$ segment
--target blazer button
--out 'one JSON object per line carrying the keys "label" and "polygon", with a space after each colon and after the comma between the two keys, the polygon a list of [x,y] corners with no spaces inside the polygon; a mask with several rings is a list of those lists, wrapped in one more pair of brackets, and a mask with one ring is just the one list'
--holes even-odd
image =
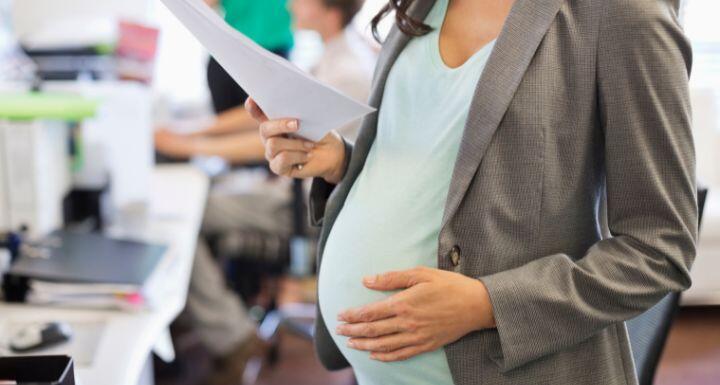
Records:
{"label": "blazer button", "polygon": [[453,266],[458,266],[460,261],[461,254],[460,252],[460,248],[456,245],[454,246],[453,246],[449,253],[449,258]]}

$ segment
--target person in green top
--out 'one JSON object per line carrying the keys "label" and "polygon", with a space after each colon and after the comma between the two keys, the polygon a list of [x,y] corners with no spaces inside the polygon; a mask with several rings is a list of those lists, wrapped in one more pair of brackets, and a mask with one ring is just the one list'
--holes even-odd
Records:
{"label": "person in green top", "polygon": [[[293,44],[293,36],[291,28],[291,18],[287,5],[287,0],[205,0],[209,5],[219,7],[224,11],[225,22],[267,50],[286,58]],[[243,105],[248,96],[215,60],[211,57],[207,70],[207,79],[214,109],[217,114]]]}

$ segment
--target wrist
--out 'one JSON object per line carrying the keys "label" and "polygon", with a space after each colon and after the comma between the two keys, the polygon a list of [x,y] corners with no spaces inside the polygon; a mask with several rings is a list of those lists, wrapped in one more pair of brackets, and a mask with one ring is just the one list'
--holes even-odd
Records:
{"label": "wrist", "polygon": [[477,314],[476,321],[474,325],[475,329],[473,330],[480,330],[494,328],[495,326],[495,320],[488,290],[484,283],[480,280],[475,280],[477,289],[472,291],[474,295],[474,302],[476,305],[476,309],[475,314]]}
{"label": "wrist", "polygon": [[187,142],[186,150],[189,156],[196,156],[200,155],[201,156],[206,155],[207,142],[206,138],[201,136],[202,137],[190,138]]}
{"label": "wrist", "polygon": [[336,167],[331,169],[322,176],[325,181],[331,184],[337,184],[341,181],[345,174],[347,165],[346,158],[347,155],[345,147],[345,143],[343,139],[339,135],[335,134],[338,140],[338,145],[339,149],[338,152],[340,156],[337,162],[335,162]]}
{"label": "wrist", "polygon": [[204,122],[201,129],[192,132],[188,135],[195,138],[211,137],[216,130],[217,130],[216,125],[217,120],[213,120],[209,122]]}
{"label": "wrist", "polygon": [[344,175],[345,170],[344,161],[341,161],[340,167],[338,167],[334,169],[322,176],[325,181],[331,184],[335,185],[339,183]]}

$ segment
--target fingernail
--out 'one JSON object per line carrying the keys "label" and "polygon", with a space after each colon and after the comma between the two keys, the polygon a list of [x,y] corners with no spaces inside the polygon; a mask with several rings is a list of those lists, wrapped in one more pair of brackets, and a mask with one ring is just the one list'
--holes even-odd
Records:
{"label": "fingernail", "polygon": [[344,321],[344,315],[342,314],[338,314],[337,319],[339,321]]}
{"label": "fingernail", "polygon": [[339,325],[337,328],[336,326],[335,333],[338,334],[342,334],[342,329]]}
{"label": "fingernail", "polygon": [[308,149],[310,149],[314,148],[314,144],[311,142],[304,142],[304,147]]}
{"label": "fingernail", "polygon": [[376,354],[375,353],[371,353],[369,357],[369,358],[373,360],[377,360],[378,358]]}
{"label": "fingernail", "polygon": [[376,276],[367,276],[369,277],[364,277],[363,280],[365,284],[374,284],[376,281]]}
{"label": "fingernail", "polygon": [[295,120],[290,120],[289,122],[288,120],[287,126],[290,130],[295,131],[298,129],[298,122]]}
{"label": "fingernail", "polygon": [[356,347],[356,343],[352,339],[348,339],[347,343],[347,347],[348,346],[352,348],[355,348]]}

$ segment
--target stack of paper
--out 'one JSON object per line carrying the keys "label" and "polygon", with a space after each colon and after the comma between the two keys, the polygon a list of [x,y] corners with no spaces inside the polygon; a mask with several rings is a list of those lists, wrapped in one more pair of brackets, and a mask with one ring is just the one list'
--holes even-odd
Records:
{"label": "stack of paper", "polygon": [[137,286],[129,285],[95,284],[73,283],[60,283],[38,280],[31,280],[27,303],[38,305],[57,305],[67,307],[112,309],[133,310],[139,310],[149,307],[146,297]]}
{"label": "stack of paper", "polygon": [[341,127],[373,111],[371,107],[357,102],[334,89],[319,82],[286,60],[265,50],[231,27],[201,0],[161,0],[168,8],[200,42],[233,78],[258,104],[270,119],[287,118],[295,118],[300,120],[299,135],[309,139],[317,141],[331,130]]}
{"label": "stack of paper", "polygon": [[111,238],[96,233],[76,233],[68,231],[57,231],[37,242],[24,244],[21,256],[11,267],[9,272],[11,276],[28,278],[30,286],[27,302],[35,304],[68,306],[72,307],[115,308],[133,310],[152,307],[158,303],[160,293],[157,289],[162,280],[161,262],[165,260],[166,246],[142,242]]}

